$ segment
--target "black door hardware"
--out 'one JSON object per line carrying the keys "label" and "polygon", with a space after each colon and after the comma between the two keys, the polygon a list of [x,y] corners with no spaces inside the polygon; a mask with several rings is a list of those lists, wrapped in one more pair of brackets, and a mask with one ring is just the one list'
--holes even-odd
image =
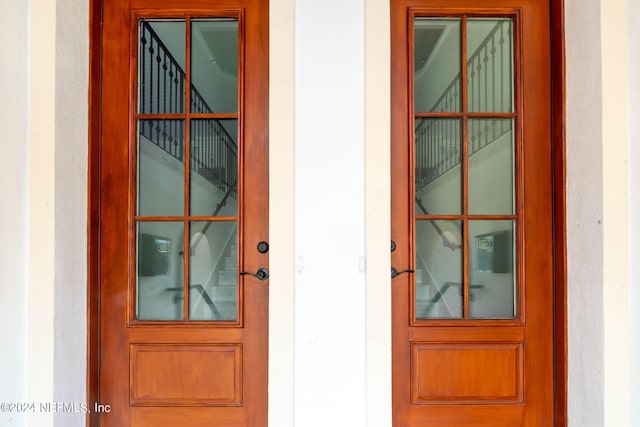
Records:
{"label": "black door hardware", "polygon": [[396,269],[397,268],[392,267],[391,270],[391,278],[393,279],[402,274],[407,273],[414,273],[415,271],[416,270],[409,269],[398,272]]}
{"label": "black door hardware", "polygon": [[268,252],[269,248],[268,242],[264,241],[262,241],[258,243],[257,248],[258,252],[263,254]]}
{"label": "black door hardware", "polygon": [[261,281],[263,281],[267,280],[269,276],[269,272],[267,268],[259,268],[255,274],[248,272],[241,272],[238,274],[243,275],[249,275],[254,277]]}

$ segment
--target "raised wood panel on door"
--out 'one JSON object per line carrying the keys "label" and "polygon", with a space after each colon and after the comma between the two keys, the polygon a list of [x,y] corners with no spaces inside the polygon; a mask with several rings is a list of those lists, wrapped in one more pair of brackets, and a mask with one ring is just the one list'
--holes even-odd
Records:
{"label": "raised wood panel on door", "polygon": [[[97,282],[91,285],[99,291],[100,335],[99,402],[110,405],[111,411],[90,419],[106,427],[172,427],[186,425],[194,427],[258,427],[267,425],[267,379],[268,283],[249,276],[239,276],[238,293],[240,311],[236,321],[136,321],[135,211],[136,147],[136,35],[138,18],[200,18],[233,17],[239,20],[239,44],[244,50],[240,55],[238,112],[232,115],[239,122],[238,239],[237,269],[254,272],[261,267],[268,267],[268,255],[255,250],[257,242],[268,241],[268,2],[264,0],[128,0],[104,1],[103,5],[103,27],[101,41],[101,87],[99,156],[99,238],[94,239],[99,254]],[[171,118],[187,121],[191,119],[187,112]],[[186,215],[183,222],[198,221]],[[224,118],[224,114],[212,115],[215,119]]]}
{"label": "raised wood panel on door", "polygon": [[240,406],[242,394],[241,376],[242,370],[242,350],[240,345],[185,345],[131,344],[130,371],[131,386],[130,397],[132,406]]}
{"label": "raised wood panel on door", "polygon": [[412,362],[413,382],[412,404],[440,403],[465,404],[522,404],[522,343],[484,343],[480,342],[450,343],[414,343],[412,345]]}
{"label": "raised wood panel on door", "polygon": [[[474,320],[469,317],[469,295],[464,296],[464,314],[461,319],[416,319],[414,274],[403,274],[392,280],[393,342],[393,426],[398,427],[424,426],[453,427],[538,427],[554,425],[554,328],[553,223],[550,35],[549,2],[536,0],[492,0],[480,2],[469,0],[399,0],[391,2],[392,72],[392,238],[398,246],[391,254],[392,265],[399,270],[416,269],[415,199],[412,142],[414,125],[412,73],[413,35],[409,29],[414,16],[508,16],[514,19],[515,108],[516,219],[517,223],[517,316],[512,320]],[[450,219],[469,220],[473,217],[464,211]],[[462,111],[458,117],[465,120],[472,116]],[[469,172],[465,169],[461,175],[466,178]],[[469,194],[466,186],[461,194]],[[464,263],[470,263],[466,253]]]}

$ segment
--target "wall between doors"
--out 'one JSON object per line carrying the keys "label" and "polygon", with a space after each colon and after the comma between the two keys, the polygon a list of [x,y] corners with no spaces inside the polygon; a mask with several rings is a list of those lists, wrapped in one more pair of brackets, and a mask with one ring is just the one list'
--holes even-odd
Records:
{"label": "wall between doors", "polygon": [[339,423],[345,425],[362,425],[364,421],[366,376],[365,359],[364,184],[364,4],[361,0],[346,2],[339,0],[310,0],[295,2],[295,54],[294,167],[295,173],[294,214],[296,271],[295,284],[294,386],[295,390],[294,425],[318,427]]}
{"label": "wall between doors", "polygon": [[[271,0],[271,211],[270,424],[279,427],[316,425],[303,414],[313,400],[299,397],[309,391],[324,412],[318,416],[326,422],[332,412],[357,421],[351,425],[390,426],[390,329],[388,263],[388,142],[389,111],[388,86],[388,2],[379,0],[354,3],[333,25],[327,25],[327,11],[317,11],[320,1]],[[33,0],[5,5],[2,23],[1,51],[12,53],[15,60],[2,69],[3,93],[13,104],[1,110],[2,129],[7,129],[0,158],[2,185],[0,277],[3,349],[0,355],[0,399],[9,401],[41,399],[66,402],[85,401],[86,267],[86,183],[88,14],[86,0]],[[630,0],[566,0],[567,87],[567,168],[569,311],[569,426],[628,426],[639,423],[638,408],[630,408],[640,395],[639,311],[629,309],[639,294],[640,267],[629,261],[640,258],[638,167],[640,163],[638,120],[638,43],[639,6]],[[331,122],[353,138],[339,140],[349,146],[350,170],[318,165],[299,151],[324,142],[336,149],[341,132],[322,139],[311,133],[311,113],[331,116]],[[2,426],[83,426],[84,414],[4,414]],[[331,237],[344,233],[346,255],[323,254],[331,239],[320,235],[321,247],[308,249],[320,223]],[[315,175],[334,171],[348,180],[346,193],[332,197]],[[356,85],[319,94],[324,109],[311,105],[312,87],[336,82],[341,75]],[[326,407],[336,398],[324,394],[343,388],[355,393],[353,406]],[[329,303],[322,290],[334,290],[342,300],[324,309],[299,304],[315,304],[314,295]],[[321,276],[320,259],[335,261],[337,266],[326,288]],[[320,222],[301,217],[301,200],[308,200]],[[329,362],[333,351],[354,351],[340,367]],[[313,73],[298,81],[313,61],[328,75]],[[310,386],[321,374],[304,372],[305,367],[326,373],[316,391]],[[321,51],[330,57],[300,51],[322,41]],[[306,189],[322,190],[315,201],[301,193]],[[331,347],[329,339],[344,332],[340,347]],[[351,114],[339,123],[332,113],[336,111]],[[303,256],[302,273],[296,273],[296,256]],[[361,274],[359,257],[366,255],[366,272]],[[326,324],[309,318],[319,314],[328,318]],[[320,200],[337,202],[331,212]],[[343,10],[344,4],[334,3],[334,10]],[[355,52],[352,57],[332,50]]]}

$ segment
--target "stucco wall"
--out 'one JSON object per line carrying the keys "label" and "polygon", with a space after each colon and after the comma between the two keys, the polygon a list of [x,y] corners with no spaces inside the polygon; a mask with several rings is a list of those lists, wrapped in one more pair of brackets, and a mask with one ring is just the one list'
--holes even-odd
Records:
{"label": "stucco wall", "polygon": [[[338,420],[345,425],[363,425],[365,406],[365,347],[364,214],[364,6],[363,0],[346,2],[339,0],[308,0],[295,2],[295,243],[297,269],[296,281],[295,348],[295,425],[317,427],[330,425]],[[331,31],[326,30],[330,21]]]}
{"label": "stucco wall", "polygon": [[566,15],[572,18],[566,24],[567,91],[566,99],[567,111],[567,185],[568,285],[569,397],[569,419],[572,426],[600,426],[604,423],[603,404],[603,361],[602,250],[603,240],[602,217],[602,154],[600,43],[600,0],[568,0],[566,4]]}
{"label": "stucco wall", "polygon": [[630,108],[637,99],[638,70],[637,65],[638,40],[636,26],[638,10],[637,2],[622,0],[566,0],[567,94],[567,205],[569,316],[569,421],[571,426],[632,426],[632,412],[637,413],[633,399],[637,394],[637,366],[640,361],[637,349],[638,316],[633,301],[637,296],[638,269],[637,265],[638,245],[631,236],[638,236],[637,195],[637,144],[638,126]]}
{"label": "stucco wall", "polygon": [[[0,17],[0,50],[3,56],[3,65],[0,69],[0,91],[5,101],[0,104],[0,126],[3,136],[0,148],[0,198],[3,202],[0,211],[0,301],[0,334],[3,342],[0,348],[0,402],[26,401],[26,341],[27,323],[26,319],[27,279],[27,223],[28,207],[27,200],[28,190],[27,153],[27,107],[28,33],[27,28],[28,6],[26,2],[3,1]],[[24,426],[24,419],[19,414],[0,412],[0,426]]]}

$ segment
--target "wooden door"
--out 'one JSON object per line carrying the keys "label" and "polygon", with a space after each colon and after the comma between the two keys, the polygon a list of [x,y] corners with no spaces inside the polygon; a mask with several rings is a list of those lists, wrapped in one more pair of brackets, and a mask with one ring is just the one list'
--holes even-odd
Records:
{"label": "wooden door", "polygon": [[392,2],[392,222],[393,386],[394,426],[452,426],[537,427],[553,425],[553,281],[551,115],[549,2],[537,0],[491,0],[482,2],[462,0],[400,0]]}
{"label": "wooden door", "polygon": [[267,0],[122,0],[104,2],[102,44],[102,85],[100,155],[100,402],[111,409],[99,416],[101,426],[267,426],[268,218],[267,123],[268,17]]}

